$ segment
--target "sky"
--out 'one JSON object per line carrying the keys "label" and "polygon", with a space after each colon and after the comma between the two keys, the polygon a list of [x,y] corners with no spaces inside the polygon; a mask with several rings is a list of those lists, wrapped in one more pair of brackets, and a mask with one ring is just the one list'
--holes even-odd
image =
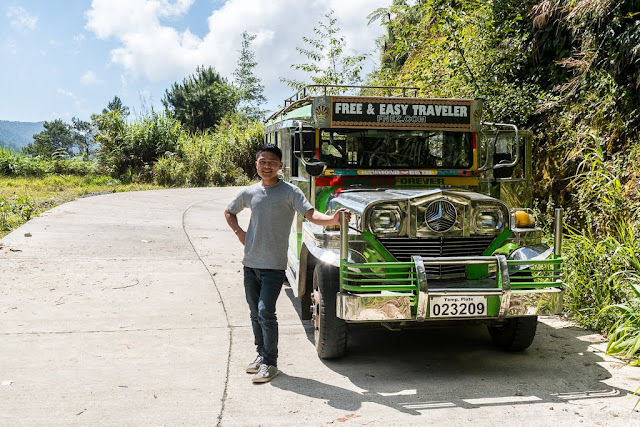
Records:
{"label": "sky", "polygon": [[367,15],[378,8],[390,6],[392,0],[68,0],[0,0],[0,120],[31,122],[61,119],[69,123],[73,117],[89,121],[91,114],[100,113],[115,96],[120,97],[136,118],[152,110],[163,111],[162,99],[167,89],[194,73],[197,66],[211,66],[231,82],[237,65],[243,30],[257,36],[251,46],[258,64],[254,71],[264,86],[268,101],[264,108],[274,110],[293,94],[291,89],[279,79],[283,77],[305,79],[291,65],[310,61],[297,52],[295,47],[307,47],[301,37],[316,38],[313,29],[332,9],[347,43],[346,55],[371,53],[365,63],[365,71],[372,71],[379,63],[374,41],[384,32],[379,22],[368,25]]}

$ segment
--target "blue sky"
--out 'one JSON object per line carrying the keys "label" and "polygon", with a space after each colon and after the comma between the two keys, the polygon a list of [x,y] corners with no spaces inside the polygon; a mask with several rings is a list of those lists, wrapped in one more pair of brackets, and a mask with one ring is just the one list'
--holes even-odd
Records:
{"label": "blue sky", "polygon": [[[151,108],[162,110],[161,100],[166,89],[194,72],[198,65],[212,66],[230,80],[236,65],[243,31],[258,35],[252,45],[258,64],[255,72],[262,81],[268,101],[267,108],[275,109],[292,91],[279,81],[280,77],[297,77],[289,65],[308,61],[296,52],[296,46],[303,46],[302,36],[314,37],[313,28],[332,9],[347,41],[347,54],[373,53],[376,38],[384,31],[377,22],[368,26],[366,16],[376,8],[389,6],[390,0],[197,0],[1,0],[0,5],[0,120],[23,121],[48,121],[60,118],[69,122],[73,116],[89,121],[91,113],[99,113],[115,95],[119,96],[135,115],[142,115]],[[366,62],[367,72],[375,67],[378,58],[375,54]]]}

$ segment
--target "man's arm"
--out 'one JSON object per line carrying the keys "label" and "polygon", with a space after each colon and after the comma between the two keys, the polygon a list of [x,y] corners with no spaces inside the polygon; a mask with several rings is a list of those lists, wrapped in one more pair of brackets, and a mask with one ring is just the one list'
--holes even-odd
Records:
{"label": "man's arm", "polygon": [[246,232],[239,226],[237,216],[236,214],[233,214],[226,208],[224,213],[227,223],[234,232],[240,241],[243,245],[245,244]]}
{"label": "man's arm", "polygon": [[306,219],[315,224],[324,226],[331,225],[340,225],[340,213],[345,212],[347,217],[347,221],[349,221],[351,216],[350,212],[347,209],[341,208],[332,215],[327,215],[317,211],[313,209],[308,210],[304,215]]}

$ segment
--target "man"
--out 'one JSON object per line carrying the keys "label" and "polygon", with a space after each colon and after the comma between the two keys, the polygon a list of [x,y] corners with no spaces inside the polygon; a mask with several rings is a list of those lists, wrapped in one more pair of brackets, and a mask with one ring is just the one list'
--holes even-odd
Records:
{"label": "man", "polygon": [[[276,302],[284,281],[290,228],[296,212],[311,222],[318,225],[339,225],[341,209],[333,215],[328,215],[317,212],[305,197],[300,189],[280,179],[278,173],[283,167],[281,150],[276,145],[265,145],[258,151],[255,163],[261,182],[246,188],[238,194],[224,212],[227,222],[245,248],[243,261],[245,294],[250,310],[250,316],[258,357],[246,367],[246,372],[255,374],[251,380],[255,383],[268,382],[278,374],[277,364],[278,350],[278,325],[276,315]],[[237,214],[245,208],[251,209],[251,218],[247,231],[243,230],[238,223]]]}

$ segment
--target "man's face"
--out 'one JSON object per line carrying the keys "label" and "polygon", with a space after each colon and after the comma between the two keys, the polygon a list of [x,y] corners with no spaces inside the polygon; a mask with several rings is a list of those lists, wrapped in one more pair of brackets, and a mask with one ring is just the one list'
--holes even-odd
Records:
{"label": "man's face", "polygon": [[268,181],[272,180],[277,179],[277,174],[279,170],[283,167],[283,164],[278,157],[278,156],[271,152],[263,151],[258,156],[256,163],[257,173],[263,180]]}

